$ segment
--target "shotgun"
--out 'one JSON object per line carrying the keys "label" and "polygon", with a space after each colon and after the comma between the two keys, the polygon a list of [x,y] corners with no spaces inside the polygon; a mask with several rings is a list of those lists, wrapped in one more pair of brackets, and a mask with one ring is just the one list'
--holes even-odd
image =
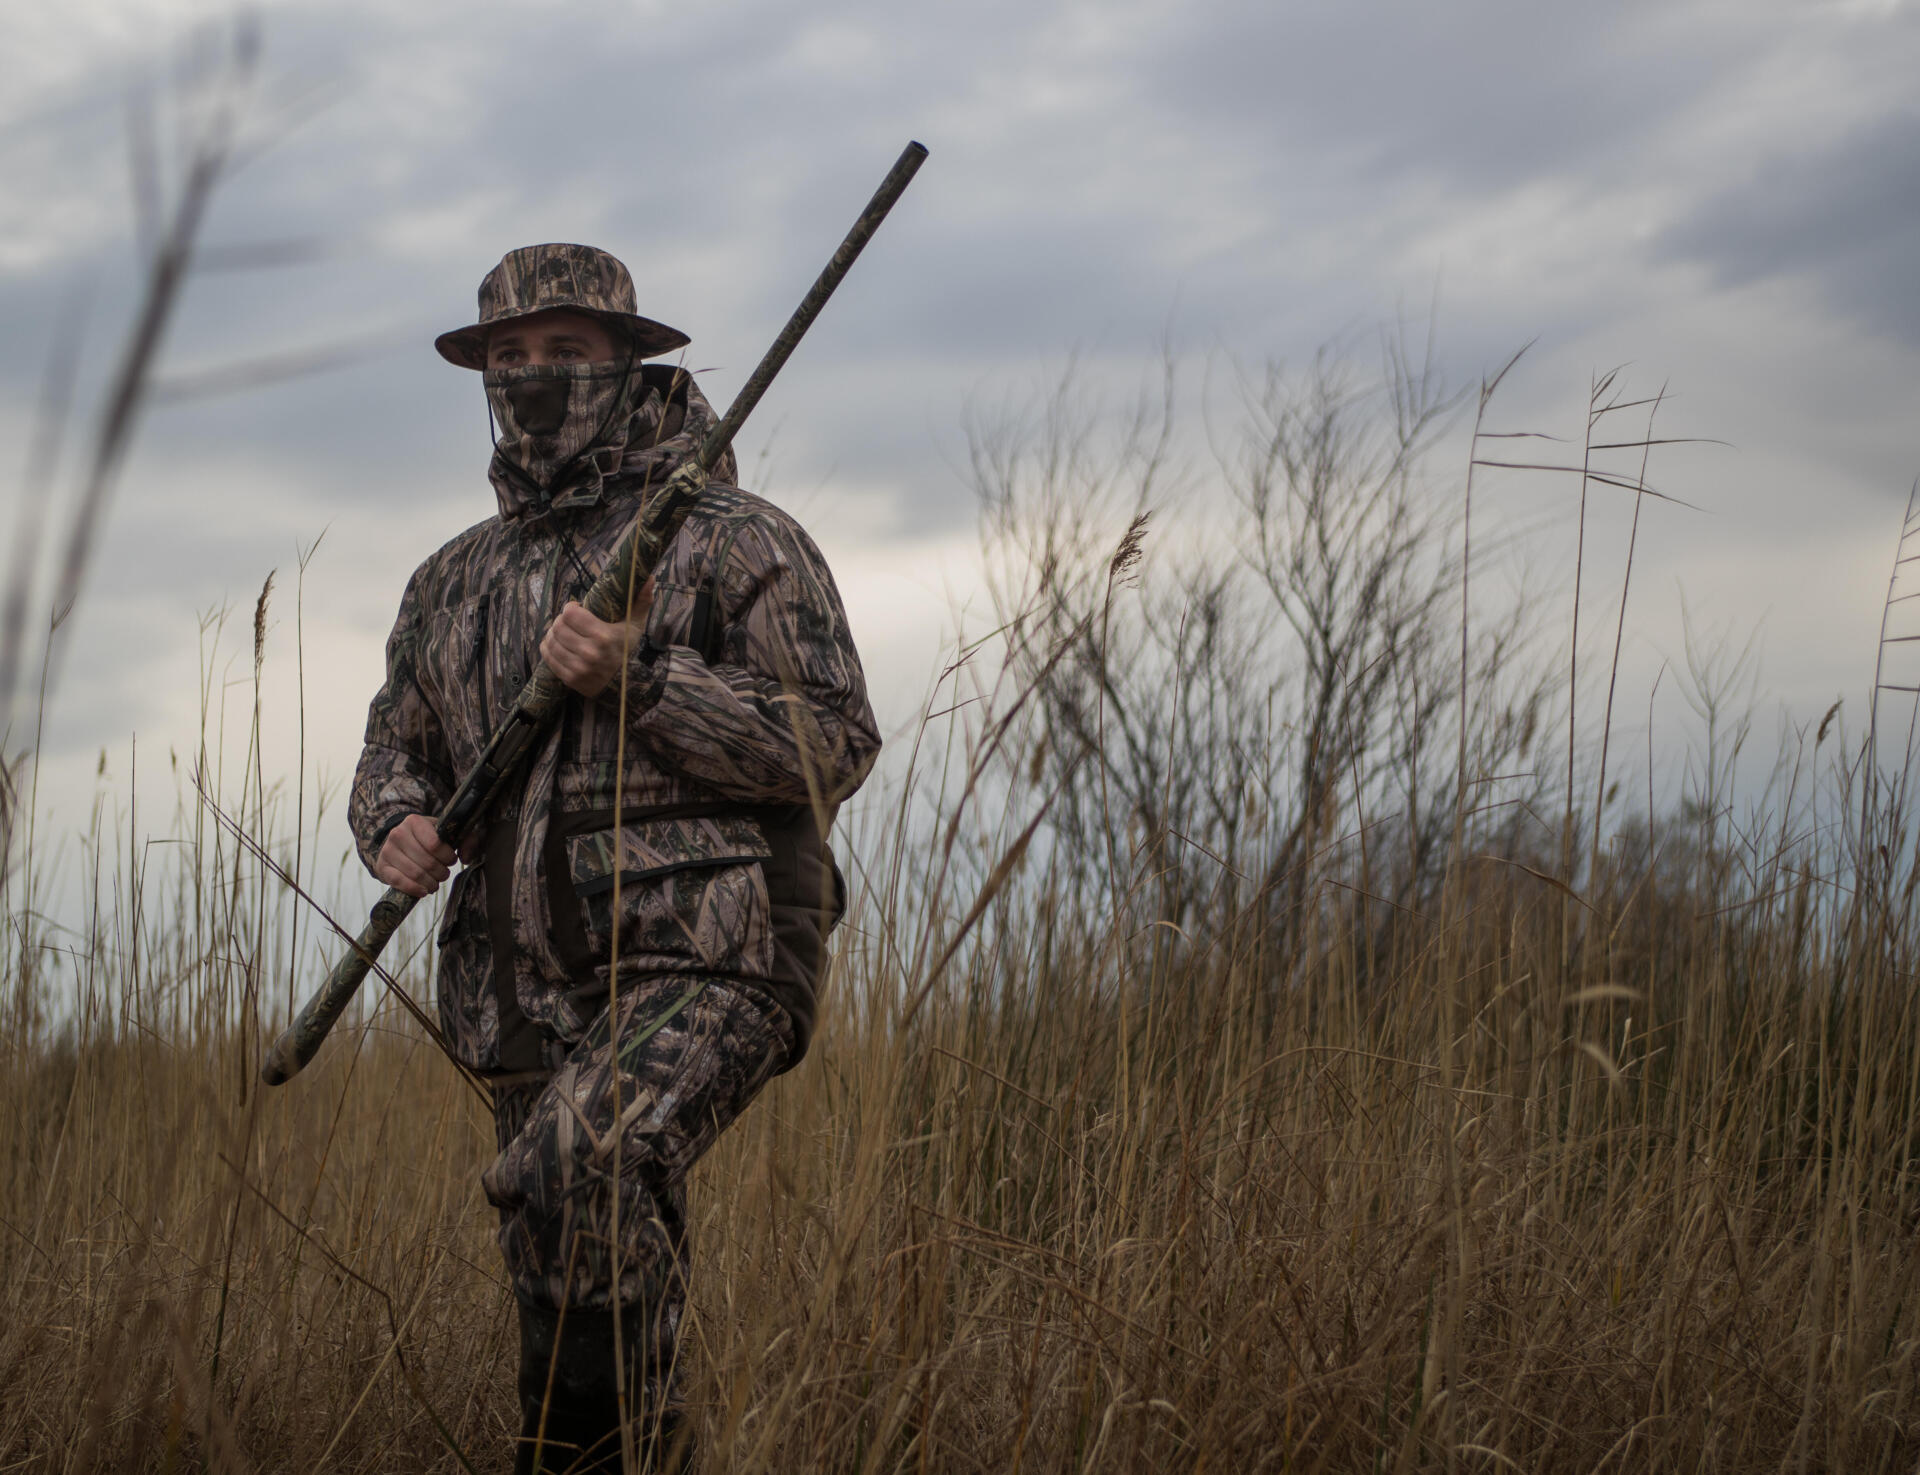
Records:
{"label": "shotgun", "polygon": [[[595,616],[610,623],[623,619],[632,595],[645,582],[705,488],[709,473],[924,161],[928,151],[919,142],[910,142],[728,409],[694,455],[678,467],[647,502],[580,603]],[[435,820],[440,840],[457,850],[473,834],[496,800],[518,782],[562,709],[569,691],[542,660],[521,688],[508,715]],[[416,899],[391,886],[373,906],[369,921],[325,981],[280,1036],[265,1059],[260,1076],[269,1085],[282,1085],[309,1063],[358,990],[388,941],[413,909]]]}

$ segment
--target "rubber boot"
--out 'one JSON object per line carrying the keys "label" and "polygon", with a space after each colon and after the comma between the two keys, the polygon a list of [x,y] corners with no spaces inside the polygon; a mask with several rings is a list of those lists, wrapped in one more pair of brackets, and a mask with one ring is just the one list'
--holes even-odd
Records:
{"label": "rubber boot", "polygon": [[[521,1359],[519,1382],[522,1428],[516,1451],[515,1475],[622,1475],[614,1316],[610,1312],[554,1311],[520,1303]],[[644,1312],[638,1309],[622,1313],[619,1332],[630,1388],[627,1406],[635,1437],[639,1471],[677,1475],[692,1468],[691,1440],[677,1409],[656,1410],[645,1407],[646,1378],[642,1375]]]}

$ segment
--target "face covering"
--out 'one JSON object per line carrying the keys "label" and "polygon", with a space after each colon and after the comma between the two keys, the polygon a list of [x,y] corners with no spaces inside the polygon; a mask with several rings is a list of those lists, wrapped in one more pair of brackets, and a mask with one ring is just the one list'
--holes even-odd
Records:
{"label": "face covering", "polygon": [[498,430],[495,446],[496,461],[518,473],[514,480],[524,480],[535,501],[544,501],[573,466],[596,448],[625,445],[632,416],[649,392],[630,357],[596,363],[514,367],[484,371],[485,390]]}

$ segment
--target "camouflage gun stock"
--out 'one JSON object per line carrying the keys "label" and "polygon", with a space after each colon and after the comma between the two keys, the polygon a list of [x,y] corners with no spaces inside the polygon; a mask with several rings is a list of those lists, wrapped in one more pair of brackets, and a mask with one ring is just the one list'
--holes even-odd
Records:
{"label": "camouflage gun stock", "polygon": [[[611,622],[624,618],[632,593],[643,585],[705,487],[709,473],[928,155],[921,143],[910,142],[768,351],[695,455],[676,469],[644,507],[581,602],[597,618]],[[518,692],[511,711],[435,821],[441,841],[457,850],[476,830],[498,797],[518,782],[561,709],[569,690],[542,660]],[[339,963],[273,1045],[260,1074],[267,1085],[283,1084],[309,1063],[358,990],[382,950],[412,910],[417,899],[391,886],[372,907],[370,919]]]}

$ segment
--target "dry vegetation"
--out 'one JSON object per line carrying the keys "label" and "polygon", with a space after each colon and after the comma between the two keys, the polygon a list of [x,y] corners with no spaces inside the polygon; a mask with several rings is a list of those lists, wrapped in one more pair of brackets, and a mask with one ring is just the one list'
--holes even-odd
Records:
{"label": "dry vegetation", "polygon": [[[862,878],[812,1058],[773,1088],[698,1170],[689,1390],[711,1471],[1729,1471],[1914,1469],[1919,1453],[1914,886],[1904,792],[1821,726],[1735,811],[1723,688],[1695,682],[1713,737],[1670,813],[1617,800],[1605,767],[1613,715],[1579,673],[1529,665],[1536,606],[1495,614],[1468,596],[1458,486],[1425,478],[1449,402],[1416,361],[1392,352],[1382,387],[1356,387],[1333,367],[1253,380],[1211,470],[1180,469],[1172,402],[1148,403],[1116,440],[1063,395],[1038,419],[975,427],[1004,628],[943,678],[911,772],[862,812],[850,845]],[[506,1461],[515,1337],[478,1176],[491,1146],[486,1107],[388,994],[281,1092],[255,1084],[263,1044],[327,952],[314,916],[207,807],[185,802],[164,847],[102,810],[69,858],[87,899],[78,922],[49,920],[48,835],[13,834],[0,1011],[0,1470],[494,1470]],[[257,747],[211,787],[241,832],[312,884],[313,799],[266,785]],[[1611,433],[1638,406],[1601,384],[1578,491],[1643,496],[1647,432]],[[1216,511],[1217,545],[1181,525],[1139,566],[1140,513],[1172,490]],[[407,993],[429,997],[427,948],[400,972]]]}
{"label": "dry vegetation", "polygon": [[[1235,515],[1304,518],[1274,549],[1294,550],[1360,497],[1345,557],[1395,565],[1342,620],[1262,620],[1294,584],[1229,517],[1240,572],[1215,594],[1220,630],[1266,633],[1210,655],[1194,644],[1193,590],[1161,599],[1210,559],[1200,546],[1134,567],[1087,530],[1154,489],[1157,436],[1062,455],[1062,424],[999,428],[984,487],[999,530],[1034,558],[1002,560],[1006,644],[950,671],[914,774],[853,840],[865,876],[814,1056],[773,1088],[696,1174],[696,1321],[687,1376],[714,1471],[1910,1469],[1920,1454],[1916,1369],[1912,862],[1898,810],[1822,730],[1734,831],[1722,757],[1707,755],[1682,810],[1591,838],[1598,799],[1558,814],[1544,720],[1566,704],[1458,629],[1459,566],[1398,535],[1395,506],[1423,507],[1421,433],[1320,373],[1255,386],[1246,433],[1291,441]],[[38,915],[31,850],[12,875],[5,997],[0,1467],[26,1469],[492,1470],[505,1459],[515,1339],[477,1178],[491,1139],[484,1106],[390,997],[282,1092],[253,1082],[267,1029],[319,972],[313,919],[208,810],[185,804],[164,852],[99,818],[78,857],[90,876],[90,920],[70,933]],[[224,808],[291,865],[288,800],[262,785],[257,750],[228,782]],[[1396,673],[1363,708],[1353,679],[1322,683],[1300,630],[1339,629],[1346,671],[1386,658]],[[1517,803],[1473,802],[1485,759],[1534,771]],[[1212,711],[1205,730],[1141,705],[1176,670],[1165,701]],[[1463,659],[1479,693],[1463,705],[1437,689]],[[1330,701],[1349,704],[1319,730],[1286,714]],[[1408,722],[1409,691],[1430,692],[1431,723]],[[402,977],[424,997],[425,951]]]}

